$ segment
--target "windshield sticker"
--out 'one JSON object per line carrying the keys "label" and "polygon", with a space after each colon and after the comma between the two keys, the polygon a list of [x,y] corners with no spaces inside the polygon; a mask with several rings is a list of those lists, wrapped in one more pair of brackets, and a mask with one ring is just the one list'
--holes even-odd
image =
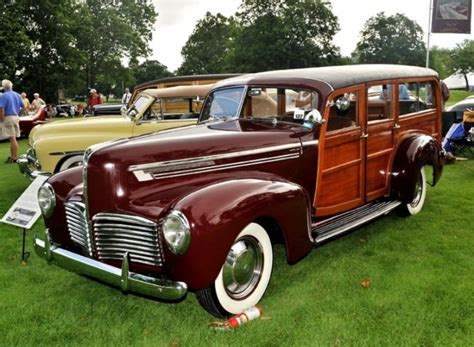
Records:
{"label": "windshield sticker", "polygon": [[301,120],[304,119],[305,113],[304,109],[297,108],[299,109],[295,109],[293,117],[293,119]]}

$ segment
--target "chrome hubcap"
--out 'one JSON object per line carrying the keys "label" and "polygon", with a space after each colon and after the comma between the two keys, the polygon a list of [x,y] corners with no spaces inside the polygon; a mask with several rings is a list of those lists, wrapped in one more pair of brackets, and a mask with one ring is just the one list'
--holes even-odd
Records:
{"label": "chrome hubcap", "polygon": [[261,276],[263,265],[263,251],[261,245],[255,238],[248,236],[244,236],[235,243],[231,248],[227,256],[223,269],[223,281],[226,292],[234,299],[242,299],[251,294],[257,285]]}
{"label": "chrome hubcap", "polygon": [[423,177],[420,172],[415,188],[415,197],[413,200],[410,204],[412,207],[416,207],[419,203],[421,199],[422,193],[423,181]]}

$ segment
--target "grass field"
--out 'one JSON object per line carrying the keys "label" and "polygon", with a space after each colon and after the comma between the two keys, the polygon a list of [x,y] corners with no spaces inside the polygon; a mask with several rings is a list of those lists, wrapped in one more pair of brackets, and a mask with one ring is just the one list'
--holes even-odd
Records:
{"label": "grass field", "polygon": [[[424,210],[416,216],[404,219],[392,213],[346,236],[315,249],[303,260],[292,266],[286,264],[282,247],[275,247],[275,267],[269,289],[261,302],[265,317],[233,331],[218,331],[208,325],[215,320],[203,310],[191,292],[183,302],[175,304],[162,303],[130,295],[123,295],[120,291],[47,264],[33,253],[25,267],[20,264],[22,230],[0,223],[0,346],[54,345],[115,346],[137,345],[142,346],[254,346],[472,346],[474,342],[474,235],[473,219],[474,185],[474,159],[465,161],[446,166],[439,185],[429,189]],[[17,166],[3,163],[8,154],[8,143],[0,143],[0,215],[4,214],[30,183],[19,174]],[[35,233],[41,233],[43,226],[41,219],[27,235],[27,249],[32,252],[32,238]],[[22,154],[26,149],[26,140],[21,140]],[[364,281],[368,284],[367,289],[360,284]]]}

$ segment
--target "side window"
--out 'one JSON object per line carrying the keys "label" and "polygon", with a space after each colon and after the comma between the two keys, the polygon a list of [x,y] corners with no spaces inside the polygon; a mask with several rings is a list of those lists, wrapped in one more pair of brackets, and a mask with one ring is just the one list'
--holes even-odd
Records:
{"label": "side window", "polygon": [[367,92],[368,98],[367,106],[368,108],[368,123],[375,121],[387,119],[393,119],[392,105],[394,85],[392,84],[382,84],[380,85],[376,85],[369,87]]}
{"label": "side window", "polygon": [[401,84],[399,88],[403,88],[406,90],[405,97],[402,97],[402,93],[400,90],[399,103],[399,111],[401,116],[404,115],[418,112],[435,107],[435,98],[433,97],[434,85],[430,82],[413,82],[411,83]]}
{"label": "side window", "polygon": [[249,88],[243,109],[243,118],[262,119],[283,121],[303,125],[305,117],[313,111],[318,111],[318,93],[314,91],[285,88]]}
{"label": "side window", "polygon": [[251,97],[251,116],[255,118],[260,118],[275,117],[278,115],[277,108],[278,93],[277,89],[273,88],[264,88],[260,89],[255,89]]}
{"label": "side window", "polygon": [[330,104],[330,109],[328,122],[327,127],[327,131],[334,131],[352,127],[356,126],[359,123],[357,122],[358,116],[358,93],[345,93],[335,96]]}

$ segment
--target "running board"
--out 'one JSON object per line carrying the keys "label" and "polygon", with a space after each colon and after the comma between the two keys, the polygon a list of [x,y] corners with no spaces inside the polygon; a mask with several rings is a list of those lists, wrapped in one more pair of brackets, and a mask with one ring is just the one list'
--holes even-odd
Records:
{"label": "running board", "polygon": [[312,225],[313,242],[316,244],[320,243],[337,236],[368,222],[382,215],[387,214],[402,203],[398,201],[385,201],[383,202],[376,202],[370,203],[344,213],[319,222]]}

